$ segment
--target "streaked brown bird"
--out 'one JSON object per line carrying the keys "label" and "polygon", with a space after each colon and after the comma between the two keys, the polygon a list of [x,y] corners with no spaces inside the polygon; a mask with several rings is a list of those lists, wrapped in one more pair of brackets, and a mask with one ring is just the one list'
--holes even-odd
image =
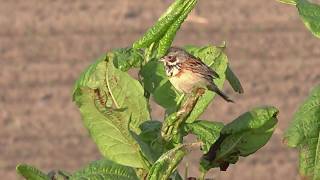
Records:
{"label": "streaked brown bird", "polygon": [[161,58],[160,61],[164,63],[165,70],[168,77],[171,83],[178,91],[186,94],[190,94],[193,90],[201,88],[207,89],[212,91],[216,93],[222,97],[222,98],[228,102],[235,102],[221,91],[214,83],[213,79],[220,78],[218,74],[199,59],[190,54],[184,50],[180,48],[174,47],[170,47],[168,54]]}

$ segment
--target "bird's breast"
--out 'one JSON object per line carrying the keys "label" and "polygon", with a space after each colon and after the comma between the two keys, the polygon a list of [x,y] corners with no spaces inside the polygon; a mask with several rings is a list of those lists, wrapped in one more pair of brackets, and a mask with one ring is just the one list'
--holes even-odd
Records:
{"label": "bird's breast", "polygon": [[186,93],[191,93],[194,88],[197,87],[206,87],[206,80],[200,76],[200,75],[188,70],[180,70],[176,75],[169,78],[169,79],[171,83],[178,91]]}

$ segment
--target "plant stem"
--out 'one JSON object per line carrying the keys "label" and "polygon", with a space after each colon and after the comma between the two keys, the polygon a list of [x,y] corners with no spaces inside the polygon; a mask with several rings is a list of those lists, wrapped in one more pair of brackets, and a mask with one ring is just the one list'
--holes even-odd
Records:
{"label": "plant stem", "polygon": [[177,112],[170,115],[164,120],[163,126],[161,132],[162,137],[164,141],[168,143],[169,142],[173,139],[175,140],[175,144],[179,144],[182,139],[181,140],[182,136],[179,133],[179,129],[181,126],[185,121],[195,106],[197,102],[200,97],[204,92],[204,89],[196,89],[191,95]]}

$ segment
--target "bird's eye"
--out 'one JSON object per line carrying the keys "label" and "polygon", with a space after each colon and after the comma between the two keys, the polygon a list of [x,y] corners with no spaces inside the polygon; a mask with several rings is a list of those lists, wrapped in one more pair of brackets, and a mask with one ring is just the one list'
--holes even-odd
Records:
{"label": "bird's eye", "polygon": [[174,56],[168,56],[168,60],[171,62],[174,62],[175,60]]}

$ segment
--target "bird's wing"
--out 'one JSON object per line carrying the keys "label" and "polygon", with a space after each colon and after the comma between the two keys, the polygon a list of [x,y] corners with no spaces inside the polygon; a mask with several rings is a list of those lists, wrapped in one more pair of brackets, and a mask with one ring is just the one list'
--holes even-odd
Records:
{"label": "bird's wing", "polygon": [[212,79],[219,78],[219,75],[213,70],[199,59],[195,58],[188,58],[183,64],[184,67],[181,69],[187,69],[196,73],[198,73],[206,77],[208,76]]}

